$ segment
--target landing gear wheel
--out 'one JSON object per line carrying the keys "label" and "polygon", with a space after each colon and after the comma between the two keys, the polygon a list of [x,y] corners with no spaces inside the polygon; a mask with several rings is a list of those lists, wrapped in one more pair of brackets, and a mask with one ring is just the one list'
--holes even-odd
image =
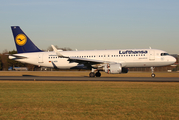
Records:
{"label": "landing gear wheel", "polygon": [[89,77],[95,77],[95,73],[94,72],[90,72]]}
{"label": "landing gear wheel", "polygon": [[155,77],[154,70],[155,67],[151,67],[151,71],[152,71],[151,77],[154,78]]}
{"label": "landing gear wheel", "polygon": [[154,72],[153,74],[152,72],[151,77],[154,78],[155,76]]}
{"label": "landing gear wheel", "polygon": [[102,76],[100,75],[102,74],[98,71],[99,72],[96,72],[95,76],[98,77]]}

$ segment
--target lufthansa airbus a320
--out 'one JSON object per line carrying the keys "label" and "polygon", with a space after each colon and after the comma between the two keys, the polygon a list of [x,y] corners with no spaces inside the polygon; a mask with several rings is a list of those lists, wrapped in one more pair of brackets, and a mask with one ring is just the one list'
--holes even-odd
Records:
{"label": "lufthansa airbus a320", "polygon": [[152,72],[151,77],[155,77],[154,71],[154,67],[159,66],[165,66],[170,65],[176,62],[176,59],[168,54],[168,53],[162,50],[154,49],[128,49],[106,50],[99,50],[77,51],[67,51],[57,50],[52,44],[53,51],[49,52],[45,52],[39,49],[29,38],[21,29],[19,26],[13,26],[11,27],[14,38],[14,39],[18,54],[15,54],[9,55],[9,59],[13,59],[20,62],[32,64],[34,65],[47,67],[54,68],[65,69],[78,68],[82,68],[84,67],[92,70],[89,74],[89,77],[100,77],[101,75],[100,71],[104,71],[109,74],[117,74],[126,73],[128,72],[128,68],[133,67],[151,67]]}

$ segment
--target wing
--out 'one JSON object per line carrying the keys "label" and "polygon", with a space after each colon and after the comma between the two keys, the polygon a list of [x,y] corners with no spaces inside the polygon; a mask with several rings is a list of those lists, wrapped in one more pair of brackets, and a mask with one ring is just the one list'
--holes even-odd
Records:
{"label": "wing", "polygon": [[[68,58],[68,61],[73,62],[80,63],[78,64],[90,65],[99,64],[112,63],[112,62],[106,61],[100,60],[90,59],[84,58],[74,57],[70,57],[64,56],[52,45],[51,45],[54,51],[56,52],[57,56],[65,58]],[[113,63],[117,63],[115,62],[113,62]]]}

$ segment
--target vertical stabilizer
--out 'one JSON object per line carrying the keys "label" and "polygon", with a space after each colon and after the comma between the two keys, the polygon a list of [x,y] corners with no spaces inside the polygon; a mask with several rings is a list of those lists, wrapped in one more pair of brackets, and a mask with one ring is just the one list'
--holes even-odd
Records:
{"label": "vertical stabilizer", "polygon": [[13,34],[16,47],[18,53],[22,53],[35,52],[42,52],[29,38],[21,29],[19,26],[11,26],[12,32]]}

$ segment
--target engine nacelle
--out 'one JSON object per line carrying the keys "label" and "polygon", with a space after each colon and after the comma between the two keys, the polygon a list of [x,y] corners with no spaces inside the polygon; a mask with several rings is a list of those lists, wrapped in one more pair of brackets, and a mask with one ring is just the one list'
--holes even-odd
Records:
{"label": "engine nacelle", "polygon": [[122,66],[122,65],[118,63],[116,64],[106,64],[104,67],[104,71],[109,74],[116,74],[127,73],[128,71],[128,69],[123,67]]}

